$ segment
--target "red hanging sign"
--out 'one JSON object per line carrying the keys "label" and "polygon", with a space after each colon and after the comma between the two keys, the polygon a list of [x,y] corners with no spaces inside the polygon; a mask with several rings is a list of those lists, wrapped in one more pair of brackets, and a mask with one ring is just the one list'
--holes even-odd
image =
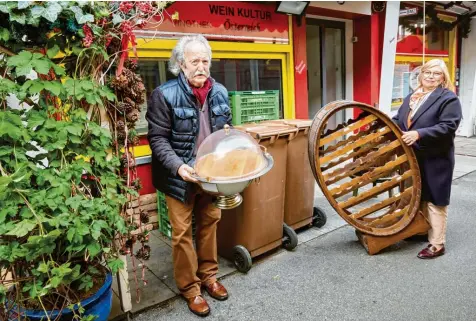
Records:
{"label": "red hanging sign", "polygon": [[[287,15],[276,13],[274,4],[260,4],[254,3],[214,1],[209,2],[199,1],[195,2],[185,1],[176,1],[164,13],[164,19],[160,24],[152,22],[144,28],[135,32],[138,37],[145,37],[176,38],[188,34],[202,34],[209,39],[218,40],[233,40],[275,43],[289,43],[288,24],[288,19]],[[158,16],[155,20],[161,20]]]}

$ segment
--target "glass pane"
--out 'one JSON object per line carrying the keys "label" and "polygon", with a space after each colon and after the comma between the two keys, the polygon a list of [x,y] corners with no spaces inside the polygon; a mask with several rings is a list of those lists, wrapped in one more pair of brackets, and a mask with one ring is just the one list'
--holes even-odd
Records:
{"label": "glass pane", "polygon": [[173,74],[168,71],[168,60],[164,59],[145,60],[139,60],[139,72],[141,76],[145,86],[146,90],[146,100],[141,107],[141,115],[139,120],[136,125],[136,129],[138,133],[143,133],[147,132],[147,123],[145,119],[145,116],[147,108],[147,101],[151,94],[154,89],[169,80],[175,78]]}
{"label": "glass pane", "polygon": [[403,99],[417,88],[418,84],[417,79],[421,65],[423,64],[423,58],[418,61],[399,61],[395,63],[393,86],[392,97],[392,110],[397,110],[403,102]]}
{"label": "glass pane", "polygon": [[[210,68],[211,75],[215,80],[225,86],[228,91],[250,91],[279,90],[280,96],[280,117],[283,118],[282,81],[282,69],[281,60],[277,59],[212,59],[211,70]],[[169,80],[176,77],[167,70],[168,60],[164,59],[141,59],[139,62],[139,70],[145,85],[147,92],[147,99],[155,88]],[[146,103],[142,106],[141,113],[141,118],[136,127],[139,133],[147,133],[147,122],[145,121]]]}
{"label": "glass pane", "polygon": [[400,8],[404,15],[399,16],[399,25],[397,38],[396,59],[394,74],[391,111],[395,112],[399,108],[402,103],[404,98],[416,89],[417,85],[417,79],[421,65],[423,64],[423,51],[425,54],[425,61],[435,58],[441,58],[445,59],[449,53],[449,31],[444,30],[432,21],[433,20],[427,15],[425,20],[423,16],[423,8],[402,3]]}
{"label": "glass pane", "polygon": [[324,105],[336,100],[343,99],[342,76],[343,67],[342,66],[342,33],[341,29],[327,28],[325,30],[325,53],[326,78],[325,83],[326,92]]}
{"label": "glass pane", "polygon": [[[423,17],[423,8],[418,7],[416,13],[408,16],[399,16],[399,25],[397,39],[397,54],[423,54],[423,48],[425,48],[425,54],[440,55],[448,55],[449,51],[449,31],[443,30],[427,16],[425,20]],[[401,10],[405,10],[407,5],[405,4],[401,4]],[[423,37],[423,27],[425,27],[425,40]]]}
{"label": "glass pane", "polygon": [[[344,99],[343,92],[343,65],[342,61],[343,59],[342,30],[333,28],[324,28],[324,41],[323,45],[325,73],[323,106],[333,101]],[[335,116],[330,118],[327,124],[328,128],[335,128],[344,121],[344,111],[335,114]]]}
{"label": "glass pane", "polygon": [[314,116],[323,105],[322,101],[321,66],[320,43],[320,26],[308,24],[306,27],[306,34],[307,62],[308,66],[307,70],[308,82],[308,95],[309,117],[312,120]]}

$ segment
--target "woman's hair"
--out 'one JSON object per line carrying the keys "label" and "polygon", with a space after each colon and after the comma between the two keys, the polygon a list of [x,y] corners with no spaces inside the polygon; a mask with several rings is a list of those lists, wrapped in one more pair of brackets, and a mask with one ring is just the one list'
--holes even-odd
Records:
{"label": "woman's hair", "polygon": [[191,43],[197,42],[203,44],[208,52],[209,53],[210,65],[211,66],[212,53],[211,48],[207,40],[204,36],[200,35],[192,35],[190,36],[185,36],[179,39],[176,45],[172,51],[172,54],[169,60],[169,71],[173,74],[177,76],[181,70],[180,65],[184,63],[184,52],[187,46]]}
{"label": "woman's hair", "polygon": [[443,73],[443,79],[440,85],[440,87],[448,89],[454,92],[455,91],[455,87],[450,78],[449,72],[447,67],[444,61],[440,59],[432,59],[425,63],[421,68],[420,73],[418,77],[418,88],[419,88],[423,87],[422,82],[424,72],[434,67],[440,67]]}

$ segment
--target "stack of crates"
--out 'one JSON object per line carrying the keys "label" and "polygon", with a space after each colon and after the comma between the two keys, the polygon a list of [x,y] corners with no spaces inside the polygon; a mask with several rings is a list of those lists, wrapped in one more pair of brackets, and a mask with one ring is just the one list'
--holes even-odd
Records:
{"label": "stack of crates", "polygon": [[274,120],[279,119],[279,90],[268,90],[264,91],[230,91],[229,94],[230,106],[232,110],[233,122],[234,125],[240,125],[245,123],[265,121],[266,120]]}
{"label": "stack of crates", "polygon": [[[168,208],[166,203],[165,196],[162,192],[158,191],[157,192],[158,219],[159,231],[165,236],[170,239],[172,238],[172,230],[168,214]],[[192,221],[192,235],[195,240],[196,226],[195,221],[195,217],[193,214]]]}

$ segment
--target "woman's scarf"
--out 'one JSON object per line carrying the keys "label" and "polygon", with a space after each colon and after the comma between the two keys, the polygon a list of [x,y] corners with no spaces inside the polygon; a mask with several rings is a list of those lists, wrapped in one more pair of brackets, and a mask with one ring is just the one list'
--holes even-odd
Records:
{"label": "woman's scarf", "polygon": [[419,88],[411,95],[409,103],[410,110],[408,115],[407,122],[407,126],[408,128],[412,125],[413,110],[423,102],[433,91],[423,92],[423,88]]}

